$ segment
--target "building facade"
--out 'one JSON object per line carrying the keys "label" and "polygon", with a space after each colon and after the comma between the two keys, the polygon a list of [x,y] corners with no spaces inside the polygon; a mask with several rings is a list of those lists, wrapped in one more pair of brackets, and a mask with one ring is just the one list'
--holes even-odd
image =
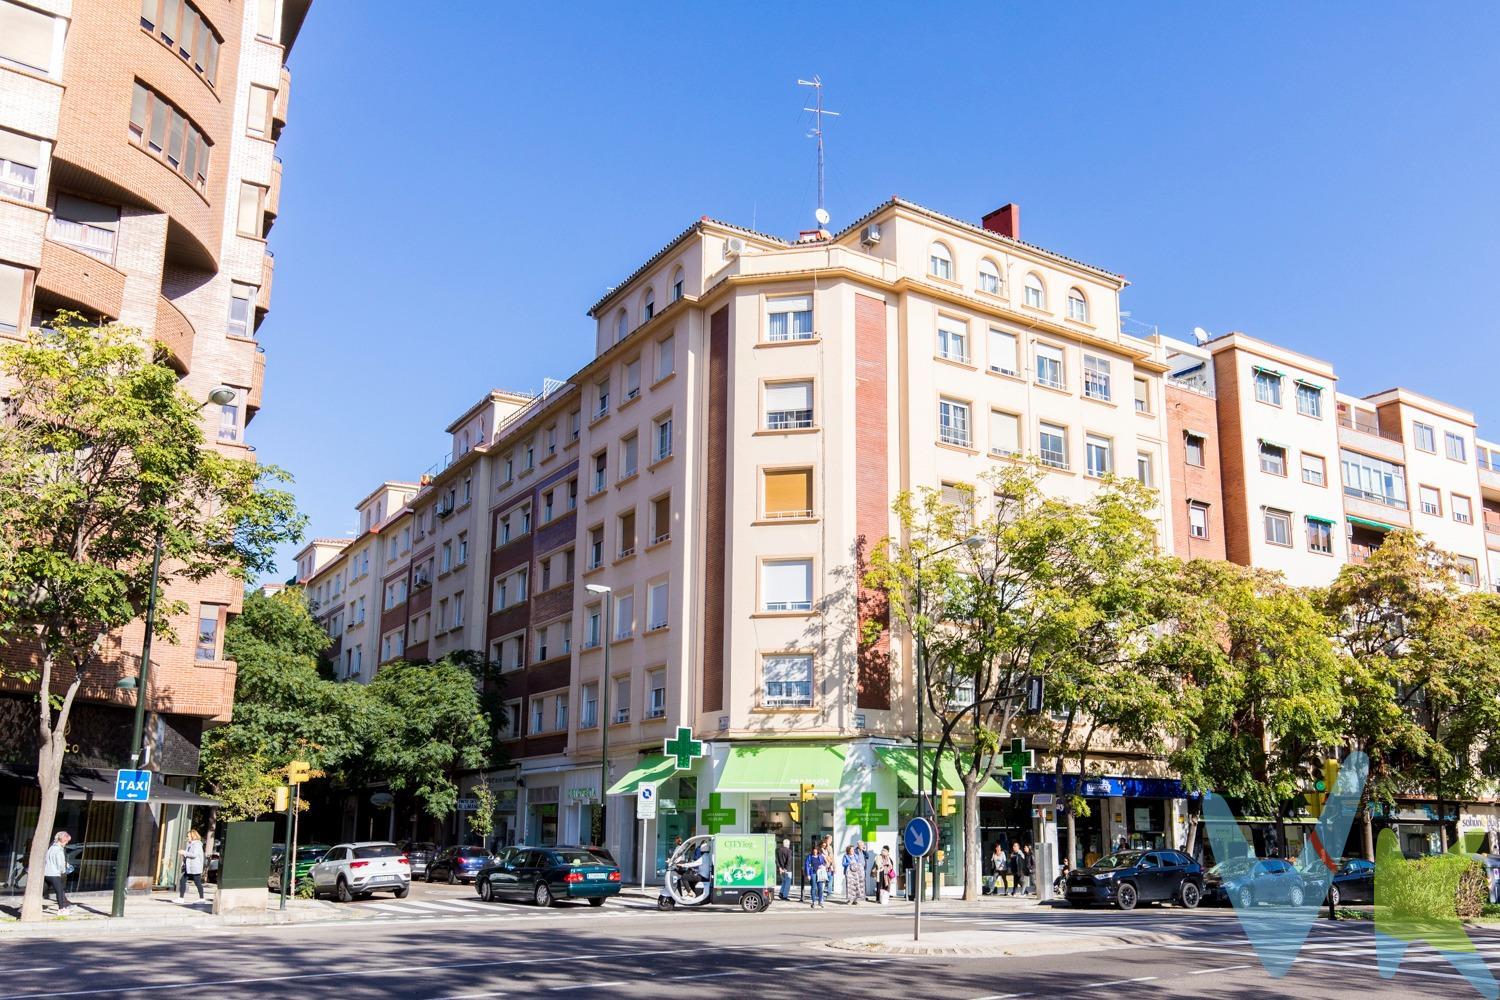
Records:
{"label": "building facade", "polygon": [[[0,339],[20,337],[64,310],[133,327],[165,350],[186,391],[200,401],[220,387],[234,390],[233,402],[204,410],[204,436],[221,451],[249,458],[248,425],[261,407],[266,357],[256,336],[269,308],[273,262],[266,240],[279,213],[282,166],[274,152],[286,120],[290,83],[286,59],[309,8],[308,0],[0,0]],[[170,623],[182,642],[155,644],[151,674],[150,727],[158,737],[163,801],[152,800],[152,823],[138,824],[137,874],[173,880],[182,806],[191,802],[200,731],[231,714],[236,666],[222,655],[223,630],[241,606],[242,584],[226,576],[172,589],[167,596],[186,602],[188,612]],[[142,626],[138,623],[109,638],[104,654],[115,673],[102,672],[74,711],[73,730],[89,734],[66,759],[74,779],[59,819],[85,847],[76,880],[87,888],[105,880],[111,858],[87,845],[114,837],[114,806],[90,804],[92,769],[116,767],[128,760],[130,702],[112,683],[137,672]],[[37,792],[23,776],[36,763],[30,694],[0,695],[0,709],[10,717],[4,760],[17,762],[22,779],[0,808],[0,827],[14,851],[24,850]]]}

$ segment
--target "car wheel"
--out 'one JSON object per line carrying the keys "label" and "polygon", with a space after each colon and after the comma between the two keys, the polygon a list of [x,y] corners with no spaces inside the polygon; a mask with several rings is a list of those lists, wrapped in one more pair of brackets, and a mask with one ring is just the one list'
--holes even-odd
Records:
{"label": "car wheel", "polygon": [[1133,910],[1137,904],[1138,898],[1136,887],[1129,882],[1120,884],[1116,892],[1116,905],[1121,910]]}
{"label": "car wheel", "polygon": [[600,907],[605,903],[605,899],[601,897],[593,897],[588,900],[590,906],[595,908]]}
{"label": "car wheel", "polygon": [[493,897],[492,887],[487,879],[478,879],[476,887],[480,899],[486,902],[492,901]]}
{"label": "car wheel", "polygon": [[340,877],[337,883],[336,891],[338,901],[342,903],[349,903],[353,901],[353,894],[345,879]]}
{"label": "car wheel", "polygon": [[1336,908],[1340,905],[1341,897],[1338,886],[1334,885],[1329,889],[1328,899],[1330,906]]}
{"label": "car wheel", "polygon": [[409,895],[410,889],[410,885],[405,885],[394,890],[394,897],[400,899],[405,898]]}
{"label": "car wheel", "polygon": [[1201,890],[1196,883],[1186,879],[1180,887],[1179,900],[1181,906],[1188,909],[1196,908],[1201,900]]}
{"label": "car wheel", "polygon": [[741,895],[740,900],[740,905],[743,911],[749,913],[757,913],[761,911],[765,908],[765,902],[759,892],[748,892]]}
{"label": "car wheel", "polygon": [[1293,907],[1301,907],[1305,899],[1305,894],[1302,886],[1293,886],[1290,890],[1288,896],[1288,902]]}
{"label": "car wheel", "polygon": [[447,874],[447,882],[449,885],[453,885],[457,884],[459,880],[456,871],[450,868]]}
{"label": "car wheel", "polygon": [[1248,887],[1242,887],[1238,892],[1237,897],[1239,906],[1243,908],[1251,908],[1255,903],[1253,891]]}
{"label": "car wheel", "polygon": [[546,882],[538,882],[534,891],[534,900],[537,906],[544,907],[549,907],[553,905],[554,899],[552,892]]}

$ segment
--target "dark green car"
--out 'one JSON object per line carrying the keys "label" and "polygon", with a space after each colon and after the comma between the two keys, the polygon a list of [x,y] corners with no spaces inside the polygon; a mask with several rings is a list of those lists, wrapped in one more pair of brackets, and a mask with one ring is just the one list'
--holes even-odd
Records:
{"label": "dark green car", "polygon": [[[293,882],[294,886],[304,878],[313,865],[321,861],[330,848],[328,844],[308,844],[298,846],[293,865]],[[280,892],[285,850],[283,845],[274,845],[268,879],[268,888],[274,892]]]}
{"label": "dark green car", "polygon": [[510,898],[529,900],[540,906],[550,906],[559,901],[571,899],[587,899],[591,906],[602,906],[606,898],[620,894],[622,886],[620,870],[614,863],[584,847],[563,846],[539,848],[520,846],[505,848],[477,873],[475,880],[476,890],[481,899],[488,901]]}

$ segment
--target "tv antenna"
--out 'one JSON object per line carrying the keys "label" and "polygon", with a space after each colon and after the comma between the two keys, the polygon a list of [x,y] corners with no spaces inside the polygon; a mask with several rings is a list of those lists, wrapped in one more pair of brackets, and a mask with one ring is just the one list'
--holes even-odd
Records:
{"label": "tv antenna", "polygon": [[817,139],[818,171],[818,204],[815,216],[820,227],[826,226],[830,218],[826,210],[825,201],[825,165],[823,116],[839,117],[840,112],[826,110],[823,105],[823,84],[819,75],[814,75],[811,80],[798,79],[798,85],[813,88],[815,96],[814,107],[804,107],[804,112],[811,112],[815,119],[814,128],[808,132],[808,137]]}

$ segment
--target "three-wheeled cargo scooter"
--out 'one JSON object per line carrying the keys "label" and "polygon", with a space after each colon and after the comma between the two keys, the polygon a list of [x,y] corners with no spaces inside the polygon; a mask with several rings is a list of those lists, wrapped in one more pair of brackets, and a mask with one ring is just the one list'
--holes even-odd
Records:
{"label": "three-wheeled cargo scooter", "polygon": [[677,847],[667,862],[665,880],[657,902],[660,910],[711,905],[738,905],[747,913],[763,912],[770,904],[775,883],[775,840],[771,834],[718,834],[693,836]]}

